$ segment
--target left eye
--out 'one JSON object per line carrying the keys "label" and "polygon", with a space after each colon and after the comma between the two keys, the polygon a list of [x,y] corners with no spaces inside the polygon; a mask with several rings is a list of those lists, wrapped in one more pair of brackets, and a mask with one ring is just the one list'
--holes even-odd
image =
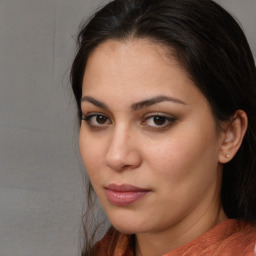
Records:
{"label": "left eye", "polygon": [[143,123],[141,124],[146,125],[153,127],[160,128],[168,126],[170,124],[175,121],[175,118],[167,116],[159,115],[156,115],[148,117],[143,121]]}

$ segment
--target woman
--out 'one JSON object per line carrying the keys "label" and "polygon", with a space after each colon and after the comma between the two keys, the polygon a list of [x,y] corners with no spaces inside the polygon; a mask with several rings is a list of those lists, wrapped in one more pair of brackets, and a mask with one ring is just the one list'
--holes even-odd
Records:
{"label": "woman", "polygon": [[256,71],[253,57],[243,32],[232,16],[211,0],[114,0],[97,12],[81,30],[78,38],[79,49],[73,64],[71,73],[72,87],[77,103],[80,126],[79,144],[82,158],[92,185],[112,225],[103,239],[92,248],[86,243],[83,255],[144,255],[148,256],[155,255],[177,256],[184,255],[234,255],[252,256],[256,242],[256,172],[255,168],[256,136]]}

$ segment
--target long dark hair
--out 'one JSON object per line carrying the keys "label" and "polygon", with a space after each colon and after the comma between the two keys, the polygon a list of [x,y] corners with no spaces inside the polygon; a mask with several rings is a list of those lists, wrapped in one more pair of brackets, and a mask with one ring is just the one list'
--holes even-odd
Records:
{"label": "long dark hair", "polygon": [[[145,38],[161,44],[175,52],[175,57],[188,73],[195,84],[207,98],[217,123],[224,120],[229,120],[236,110],[241,109],[245,111],[248,117],[248,127],[242,144],[234,159],[223,166],[223,178],[221,198],[224,209],[228,217],[252,221],[256,220],[256,168],[255,164],[256,156],[256,72],[254,60],[249,46],[242,29],[231,15],[216,3],[210,0],[116,0],[109,3],[95,14],[81,29],[78,38],[78,50],[72,66],[71,77],[72,88],[76,99],[79,119],[81,120],[81,113],[80,102],[82,90],[82,80],[88,57],[97,46],[107,39],[124,40],[128,38]],[[83,255],[90,255],[88,246],[87,246]]]}

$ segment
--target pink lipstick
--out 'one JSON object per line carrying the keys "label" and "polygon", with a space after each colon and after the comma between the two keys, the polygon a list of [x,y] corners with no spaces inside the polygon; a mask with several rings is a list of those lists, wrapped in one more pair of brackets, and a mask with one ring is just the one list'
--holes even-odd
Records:
{"label": "pink lipstick", "polygon": [[129,205],[140,199],[146,195],[150,190],[148,190],[140,188],[130,185],[126,184],[119,185],[113,184],[111,184],[106,187],[106,194],[109,201],[113,204],[122,206],[123,205]]}

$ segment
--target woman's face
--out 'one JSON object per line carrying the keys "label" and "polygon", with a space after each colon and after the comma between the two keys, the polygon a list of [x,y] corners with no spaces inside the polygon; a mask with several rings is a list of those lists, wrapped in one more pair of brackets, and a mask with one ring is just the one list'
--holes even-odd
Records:
{"label": "woman's face", "polygon": [[188,75],[171,56],[164,47],[145,40],[134,39],[124,42],[109,40],[98,46],[90,56],[86,67],[83,81],[81,106],[83,116],[79,140],[81,155],[93,187],[111,222],[119,231],[126,233],[152,233],[183,226],[187,229],[199,221],[215,216],[220,206],[219,197],[221,167],[218,161],[220,152],[221,134],[217,129],[208,101],[190,79]]}

